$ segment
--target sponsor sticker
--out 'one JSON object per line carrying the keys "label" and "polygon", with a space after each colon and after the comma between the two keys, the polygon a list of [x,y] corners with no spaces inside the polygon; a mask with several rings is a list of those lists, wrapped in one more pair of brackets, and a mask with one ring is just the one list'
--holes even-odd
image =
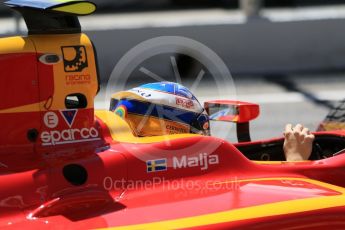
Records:
{"label": "sponsor sticker", "polygon": [[90,74],[84,74],[80,75],[76,74],[77,75],[67,75],[65,76],[66,84],[71,86],[76,85],[91,84],[91,78]]}
{"label": "sponsor sticker", "polygon": [[[65,122],[69,128],[67,129],[43,131],[40,136],[42,142],[42,146],[53,146],[58,145],[79,143],[100,140],[99,133],[97,129],[93,127],[89,128],[72,128],[75,120],[79,110],[60,110],[60,114]],[[59,124],[59,120],[58,115],[54,112],[47,112],[44,116],[44,122],[47,127],[51,129],[55,129]]]}
{"label": "sponsor sticker", "polygon": [[126,118],[127,114],[127,109],[124,105],[120,105],[122,106],[117,107],[115,111],[115,115],[116,114],[120,117],[124,119]]}
{"label": "sponsor sticker", "polygon": [[56,113],[52,112],[47,112],[44,116],[43,121],[44,119],[44,123],[48,128],[52,129],[57,127],[59,122],[58,115],[57,117]]}
{"label": "sponsor sticker", "polygon": [[93,127],[89,129],[87,128],[77,129],[55,130],[49,132],[47,131],[42,132],[41,135],[42,145],[45,146],[51,146],[76,143],[89,142],[93,141],[100,140],[99,136],[99,132]]}
{"label": "sponsor sticker", "polygon": [[139,95],[143,97],[148,98],[152,97],[152,94],[148,91],[144,89],[136,88],[133,89],[128,91],[138,94],[136,95]]}
{"label": "sponsor sticker", "polygon": [[194,107],[194,102],[192,100],[180,98],[176,98],[176,104],[185,108],[189,109],[193,109]]}
{"label": "sponsor sticker", "polygon": [[70,128],[73,126],[74,121],[78,111],[79,110],[73,109],[69,110],[61,110],[60,112],[66,123]]}
{"label": "sponsor sticker", "polygon": [[205,122],[203,125],[203,129],[206,130],[208,130],[210,127],[209,122]]}
{"label": "sponsor sticker", "polygon": [[168,130],[169,134],[173,134],[188,133],[190,132],[189,128],[181,125],[176,125],[171,122],[168,122],[170,123],[166,125],[166,130]]}
{"label": "sponsor sticker", "polygon": [[83,70],[84,69],[88,67],[88,62],[86,48],[85,46],[65,46],[61,47],[63,55],[64,67],[65,72],[82,72]]}

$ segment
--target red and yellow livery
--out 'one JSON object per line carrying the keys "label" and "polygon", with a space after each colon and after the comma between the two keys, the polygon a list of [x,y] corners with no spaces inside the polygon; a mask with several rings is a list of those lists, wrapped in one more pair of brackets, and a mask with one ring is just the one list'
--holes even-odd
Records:
{"label": "red and yellow livery", "polygon": [[[29,28],[29,36],[0,39],[0,100],[0,227],[8,229],[40,229],[51,228],[82,229],[87,228],[140,229],[304,229],[345,228],[345,170],[345,158],[344,151],[326,159],[291,163],[281,161],[282,139],[254,142],[243,142],[235,145],[220,139],[192,134],[149,137],[135,137],[128,124],[117,115],[109,111],[94,111],[94,100],[99,88],[97,66],[94,47],[87,36],[79,32],[76,16],[91,13],[95,5],[86,1],[35,1],[31,3],[19,0],[13,0],[8,3],[23,14]],[[344,131],[316,133],[322,148],[343,147]],[[52,28],[46,27],[56,18],[65,22],[74,22],[66,28],[58,25]],[[29,19],[42,15],[42,27],[37,25],[38,21]],[[269,159],[278,161],[262,161],[265,157]]]}

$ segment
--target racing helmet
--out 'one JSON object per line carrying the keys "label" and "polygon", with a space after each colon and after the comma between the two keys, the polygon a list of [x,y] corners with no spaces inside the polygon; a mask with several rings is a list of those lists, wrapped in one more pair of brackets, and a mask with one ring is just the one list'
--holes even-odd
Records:
{"label": "racing helmet", "polygon": [[204,108],[190,90],[180,84],[169,82],[160,82],[142,85],[138,87],[112,95],[110,110],[127,122],[135,135],[140,137],[166,135],[173,134],[192,133],[204,135],[209,135],[210,131],[209,118]]}

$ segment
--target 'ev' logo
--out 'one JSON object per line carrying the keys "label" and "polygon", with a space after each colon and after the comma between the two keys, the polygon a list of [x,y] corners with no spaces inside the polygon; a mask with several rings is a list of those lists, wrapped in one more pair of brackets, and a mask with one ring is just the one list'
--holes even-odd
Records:
{"label": "'ev' logo", "polygon": [[64,68],[65,72],[81,72],[83,69],[88,67],[88,62],[86,50],[85,46],[63,46],[62,49],[64,64]]}

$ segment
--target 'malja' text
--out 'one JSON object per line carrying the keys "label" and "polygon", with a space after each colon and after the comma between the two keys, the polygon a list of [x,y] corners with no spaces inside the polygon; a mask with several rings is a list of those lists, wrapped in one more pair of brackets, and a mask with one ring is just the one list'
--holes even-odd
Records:
{"label": "'malja' text", "polygon": [[202,153],[197,156],[187,156],[177,157],[173,157],[173,168],[175,169],[179,169],[193,167],[200,167],[201,170],[206,170],[208,169],[210,165],[215,165],[219,164],[219,156],[217,155],[210,155],[206,153]]}

